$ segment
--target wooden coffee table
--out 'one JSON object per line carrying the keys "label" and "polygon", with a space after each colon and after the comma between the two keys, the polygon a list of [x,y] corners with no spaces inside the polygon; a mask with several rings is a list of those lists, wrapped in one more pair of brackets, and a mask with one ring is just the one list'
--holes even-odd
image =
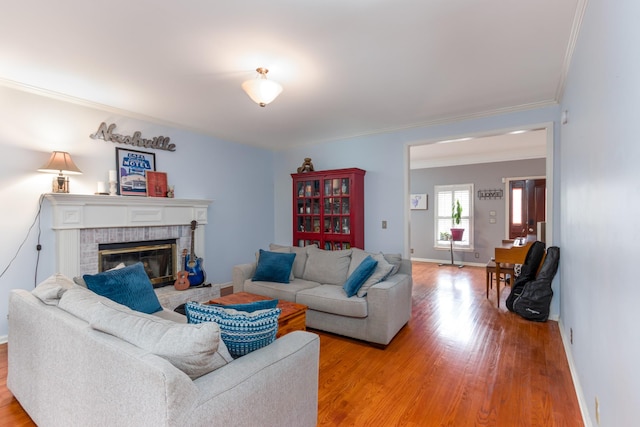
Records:
{"label": "wooden coffee table", "polygon": [[[307,306],[287,301],[280,300],[277,306],[281,311],[278,321],[278,331],[276,337],[278,338],[286,334],[296,330],[306,330],[306,314]],[[218,304],[222,305],[239,304],[243,304],[263,300],[270,300],[275,298],[267,297],[246,292],[240,292],[207,301],[210,304]]]}

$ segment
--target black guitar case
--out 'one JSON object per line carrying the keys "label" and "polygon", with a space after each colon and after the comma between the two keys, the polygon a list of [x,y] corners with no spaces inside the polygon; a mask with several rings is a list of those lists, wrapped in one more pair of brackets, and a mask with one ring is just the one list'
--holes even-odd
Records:
{"label": "black guitar case", "polygon": [[530,281],[535,280],[536,276],[536,273],[544,255],[545,249],[545,243],[536,240],[531,246],[528,251],[521,269],[520,275],[515,280],[511,288],[511,291],[506,300],[506,305],[509,311],[514,311],[512,302],[521,294],[525,284]]}
{"label": "black guitar case", "polygon": [[526,283],[520,295],[514,300],[513,307],[515,312],[524,318],[529,320],[543,322],[548,319],[550,305],[553,295],[551,283],[557,271],[559,262],[559,247],[552,246],[548,248],[546,257],[539,273],[536,279]]}

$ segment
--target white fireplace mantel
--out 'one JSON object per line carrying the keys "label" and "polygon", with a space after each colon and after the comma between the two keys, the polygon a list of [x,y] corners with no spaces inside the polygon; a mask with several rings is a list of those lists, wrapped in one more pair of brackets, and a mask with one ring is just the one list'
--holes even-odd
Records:
{"label": "white fireplace mantel", "polygon": [[208,222],[208,207],[213,201],[205,199],[183,199],[123,196],[105,196],[52,193],[44,195],[52,206],[52,227],[56,236],[56,270],[70,278],[81,274],[80,259],[80,231],[86,229],[181,226],[189,225],[195,219],[198,225],[195,231],[195,250],[199,257],[205,257],[204,236],[204,227]]}
{"label": "white fireplace mantel", "polygon": [[207,210],[212,201],[204,199],[183,199],[125,196],[104,196],[53,193],[45,195],[53,207],[53,229],[73,229],[127,227],[161,226],[189,224],[193,220],[203,225],[207,224]]}

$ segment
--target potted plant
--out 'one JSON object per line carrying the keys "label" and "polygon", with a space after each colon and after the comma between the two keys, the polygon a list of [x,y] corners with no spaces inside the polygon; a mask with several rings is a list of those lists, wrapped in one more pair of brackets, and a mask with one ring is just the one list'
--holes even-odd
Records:
{"label": "potted plant", "polygon": [[[461,220],[462,212],[462,208],[460,203],[457,198],[454,205],[452,205],[452,218],[455,225],[459,225]],[[464,228],[454,228],[456,227],[450,229],[453,242],[454,241],[461,241],[464,233]]]}
{"label": "potted plant", "polygon": [[451,237],[451,234],[447,232],[440,232],[440,236],[439,240],[444,241],[449,241]]}

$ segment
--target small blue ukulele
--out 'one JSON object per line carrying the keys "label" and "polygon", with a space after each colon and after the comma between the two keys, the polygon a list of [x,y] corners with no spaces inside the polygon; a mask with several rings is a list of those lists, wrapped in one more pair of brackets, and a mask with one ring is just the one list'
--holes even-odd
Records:
{"label": "small blue ukulele", "polygon": [[195,255],[194,246],[194,238],[195,230],[197,226],[197,222],[194,219],[191,223],[191,249],[190,253],[186,255],[184,263],[184,269],[188,274],[188,280],[191,287],[200,285],[204,283],[206,276],[206,274],[202,267],[203,260]]}

